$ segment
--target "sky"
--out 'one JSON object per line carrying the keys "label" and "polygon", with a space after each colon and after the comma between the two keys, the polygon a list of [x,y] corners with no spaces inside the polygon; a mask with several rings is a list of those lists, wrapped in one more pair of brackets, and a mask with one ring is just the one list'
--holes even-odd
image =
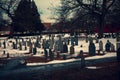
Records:
{"label": "sky", "polygon": [[54,13],[52,9],[51,11],[51,8],[56,7],[60,5],[60,0],[35,0],[35,2],[37,6],[39,12],[41,12],[43,13],[39,15],[42,15],[40,17],[43,23],[44,22],[55,22],[55,20],[49,18],[53,18],[51,17],[56,15]]}

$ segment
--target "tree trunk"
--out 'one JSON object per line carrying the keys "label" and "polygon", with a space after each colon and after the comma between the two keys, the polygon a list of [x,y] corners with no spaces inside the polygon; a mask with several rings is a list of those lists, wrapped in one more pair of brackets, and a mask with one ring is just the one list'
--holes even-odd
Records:
{"label": "tree trunk", "polygon": [[98,21],[98,36],[99,40],[101,38],[103,38],[103,33],[104,21],[104,17],[103,16],[99,16]]}

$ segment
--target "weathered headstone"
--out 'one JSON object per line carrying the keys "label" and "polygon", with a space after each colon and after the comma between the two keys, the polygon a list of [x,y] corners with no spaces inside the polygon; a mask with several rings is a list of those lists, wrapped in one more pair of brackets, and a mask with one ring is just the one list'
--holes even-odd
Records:
{"label": "weathered headstone", "polygon": [[22,45],[20,41],[19,44],[19,50],[22,50]]}
{"label": "weathered headstone", "polygon": [[75,45],[78,45],[78,37],[77,34],[74,38]]}
{"label": "weathered headstone", "polygon": [[74,42],[74,37],[71,37],[71,45],[75,46],[73,45],[75,45]]}
{"label": "weathered headstone", "polygon": [[37,48],[35,46],[33,49],[33,53],[35,56],[37,52]]}
{"label": "weathered headstone", "polygon": [[66,43],[64,43],[63,46],[63,53],[67,53],[68,51],[68,47]]}
{"label": "weathered headstone", "polygon": [[29,53],[32,53],[32,47],[33,49],[32,44],[30,41],[29,46]]}
{"label": "weathered headstone", "polygon": [[80,54],[81,60],[81,68],[84,68],[85,66],[85,58],[83,54],[83,52],[84,51],[80,50]]}
{"label": "weathered headstone", "polygon": [[108,53],[109,52],[111,47],[111,44],[108,39],[107,42],[105,45],[105,49]]}
{"label": "weathered headstone", "polygon": [[91,41],[89,45],[89,55],[92,56],[96,55],[96,49],[95,44]]}
{"label": "weathered headstone", "polygon": [[100,42],[99,41],[98,37],[96,35],[95,37],[96,43]]}
{"label": "weathered headstone", "polygon": [[52,35],[50,39],[50,49],[53,49],[54,41],[54,36]]}
{"label": "weathered headstone", "polygon": [[4,49],[6,48],[6,44],[5,39],[3,43]]}
{"label": "weathered headstone", "polygon": [[44,48],[44,52],[45,60],[49,59],[48,58],[48,51],[45,49]]}
{"label": "weathered headstone", "polygon": [[113,43],[111,43],[111,51],[115,51],[115,47]]}
{"label": "weathered headstone", "polygon": [[74,47],[75,46],[71,45],[70,50],[70,54],[74,54],[75,52]]}

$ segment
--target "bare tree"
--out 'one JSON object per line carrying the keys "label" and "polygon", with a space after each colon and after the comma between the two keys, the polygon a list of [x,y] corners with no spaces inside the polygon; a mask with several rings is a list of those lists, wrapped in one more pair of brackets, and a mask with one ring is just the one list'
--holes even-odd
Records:
{"label": "bare tree", "polygon": [[[80,20],[80,18],[87,15],[92,16],[92,19],[93,23],[95,18],[97,20],[99,32],[98,33],[99,38],[102,38],[103,36],[103,27],[105,20],[105,18],[108,13],[111,9],[112,6],[115,2],[115,0],[61,0],[61,8],[59,9],[59,13],[61,13],[67,16],[66,18],[69,19],[71,16],[71,18],[75,18],[75,19],[74,23],[75,22],[78,20]],[[85,23],[89,22],[87,19]]]}

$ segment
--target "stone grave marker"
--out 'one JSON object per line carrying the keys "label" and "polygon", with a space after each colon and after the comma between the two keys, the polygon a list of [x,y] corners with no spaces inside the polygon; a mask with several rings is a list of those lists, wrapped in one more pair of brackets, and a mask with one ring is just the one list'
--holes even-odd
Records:
{"label": "stone grave marker", "polygon": [[72,44],[70,47],[70,54],[74,54],[75,53],[74,46]]}
{"label": "stone grave marker", "polygon": [[89,45],[89,49],[88,52],[89,50],[89,55],[92,56],[96,55],[96,49],[95,44],[91,41]]}

